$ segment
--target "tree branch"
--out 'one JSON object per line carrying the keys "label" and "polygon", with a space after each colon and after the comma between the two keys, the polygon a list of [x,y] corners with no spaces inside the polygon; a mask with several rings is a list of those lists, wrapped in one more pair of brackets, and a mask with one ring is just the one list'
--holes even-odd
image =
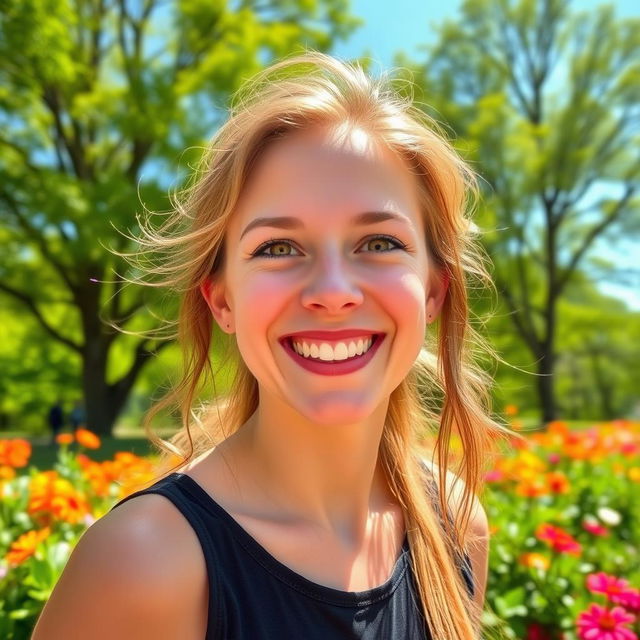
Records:
{"label": "tree branch", "polygon": [[63,264],[54,257],[49,248],[42,234],[30,224],[25,216],[21,213],[19,205],[15,198],[6,191],[2,189],[0,196],[7,204],[19,224],[27,234],[36,244],[45,260],[47,260],[60,276],[73,295],[77,288]]}
{"label": "tree branch", "polygon": [[632,184],[627,184],[624,194],[612,211],[597,224],[592,227],[585,237],[578,250],[576,250],[564,271],[563,275],[557,281],[557,289],[558,293],[564,288],[583,256],[598,236],[619,217],[624,208],[635,192],[635,188]]}
{"label": "tree branch", "polygon": [[48,323],[38,308],[35,299],[23,292],[0,281],[0,291],[4,292],[23,303],[27,307],[38,322],[54,339],[79,353],[82,353],[82,346],[74,341],[58,332],[58,330]]}
{"label": "tree branch", "polygon": [[127,396],[141,370],[150,358],[156,356],[163,350],[173,342],[168,340],[158,343],[155,348],[151,348],[147,339],[140,341],[135,351],[134,360],[128,371],[120,378],[109,386],[109,391],[113,396],[116,403],[117,403]]}

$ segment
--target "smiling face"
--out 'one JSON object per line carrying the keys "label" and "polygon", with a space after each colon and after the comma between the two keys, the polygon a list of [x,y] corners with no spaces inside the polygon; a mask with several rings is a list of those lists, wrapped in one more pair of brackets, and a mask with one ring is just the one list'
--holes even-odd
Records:
{"label": "smiling face", "polygon": [[423,343],[428,315],[437,316],[445,291],[427,253],[416,178],[395,154],[359,128],[300,131],[272,144],[261,156],[244,189],[225,236],[225,270],[202,290],[217,321],[224,331],[235,332],[240,355],[259,383],[261,405],[286,405],[310,422],[322,424],[348,424],[364,420],[380,407],[408,373]]}

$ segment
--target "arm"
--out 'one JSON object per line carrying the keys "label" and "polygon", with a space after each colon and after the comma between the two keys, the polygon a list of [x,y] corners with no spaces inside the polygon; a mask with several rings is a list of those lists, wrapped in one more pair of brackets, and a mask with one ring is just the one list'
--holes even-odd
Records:
{"label": "arm", "polygon": [[206,569],[195,534],[171,504],[161,495],[144,495],[125,503],[96,522],[81,537],[37,622],[31,640],[79,640],[89,638],[93,640],[192,640],[203,638],[205,634],[208,591]]}

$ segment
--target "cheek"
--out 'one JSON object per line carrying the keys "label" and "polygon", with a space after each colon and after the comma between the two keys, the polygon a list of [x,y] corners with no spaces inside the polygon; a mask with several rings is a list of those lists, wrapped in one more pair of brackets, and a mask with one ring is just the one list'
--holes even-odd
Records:
{"label": "cheek", "polygon": [[264,329],[273,323],[282,312],[283,307],[290,300],[293,283],[281,273],[271,272],[273,273],[264,272],[257,274],[246,274],[236,289],[234,312],[239,339],[243,338],[248,335],[264,335]]}
{"label": "cheek", "polygon": [[387,308],[391,310],[398,323],[404,326],[411,321],[415,321],[418,327],[424,330],[426,314],[426,298],[425,283],[418,273],[406,271],[402,273],[394,273],[381,274],[378,281],[378,287],[383,293]]}

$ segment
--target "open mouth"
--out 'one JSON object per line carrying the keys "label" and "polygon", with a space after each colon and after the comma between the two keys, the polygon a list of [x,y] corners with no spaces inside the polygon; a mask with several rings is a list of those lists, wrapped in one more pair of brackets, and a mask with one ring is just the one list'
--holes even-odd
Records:
{"label": "open mouth", "polygon": [[366,337],[349,339],[333,342],[314,340],[314,341],[297,338],[289,337],[285,339],[290,347],[297,355],[310,361],[332,363],[345,362],[359,358],[365,355],[376,343],[382,336],[382,334],[373,334]]}

